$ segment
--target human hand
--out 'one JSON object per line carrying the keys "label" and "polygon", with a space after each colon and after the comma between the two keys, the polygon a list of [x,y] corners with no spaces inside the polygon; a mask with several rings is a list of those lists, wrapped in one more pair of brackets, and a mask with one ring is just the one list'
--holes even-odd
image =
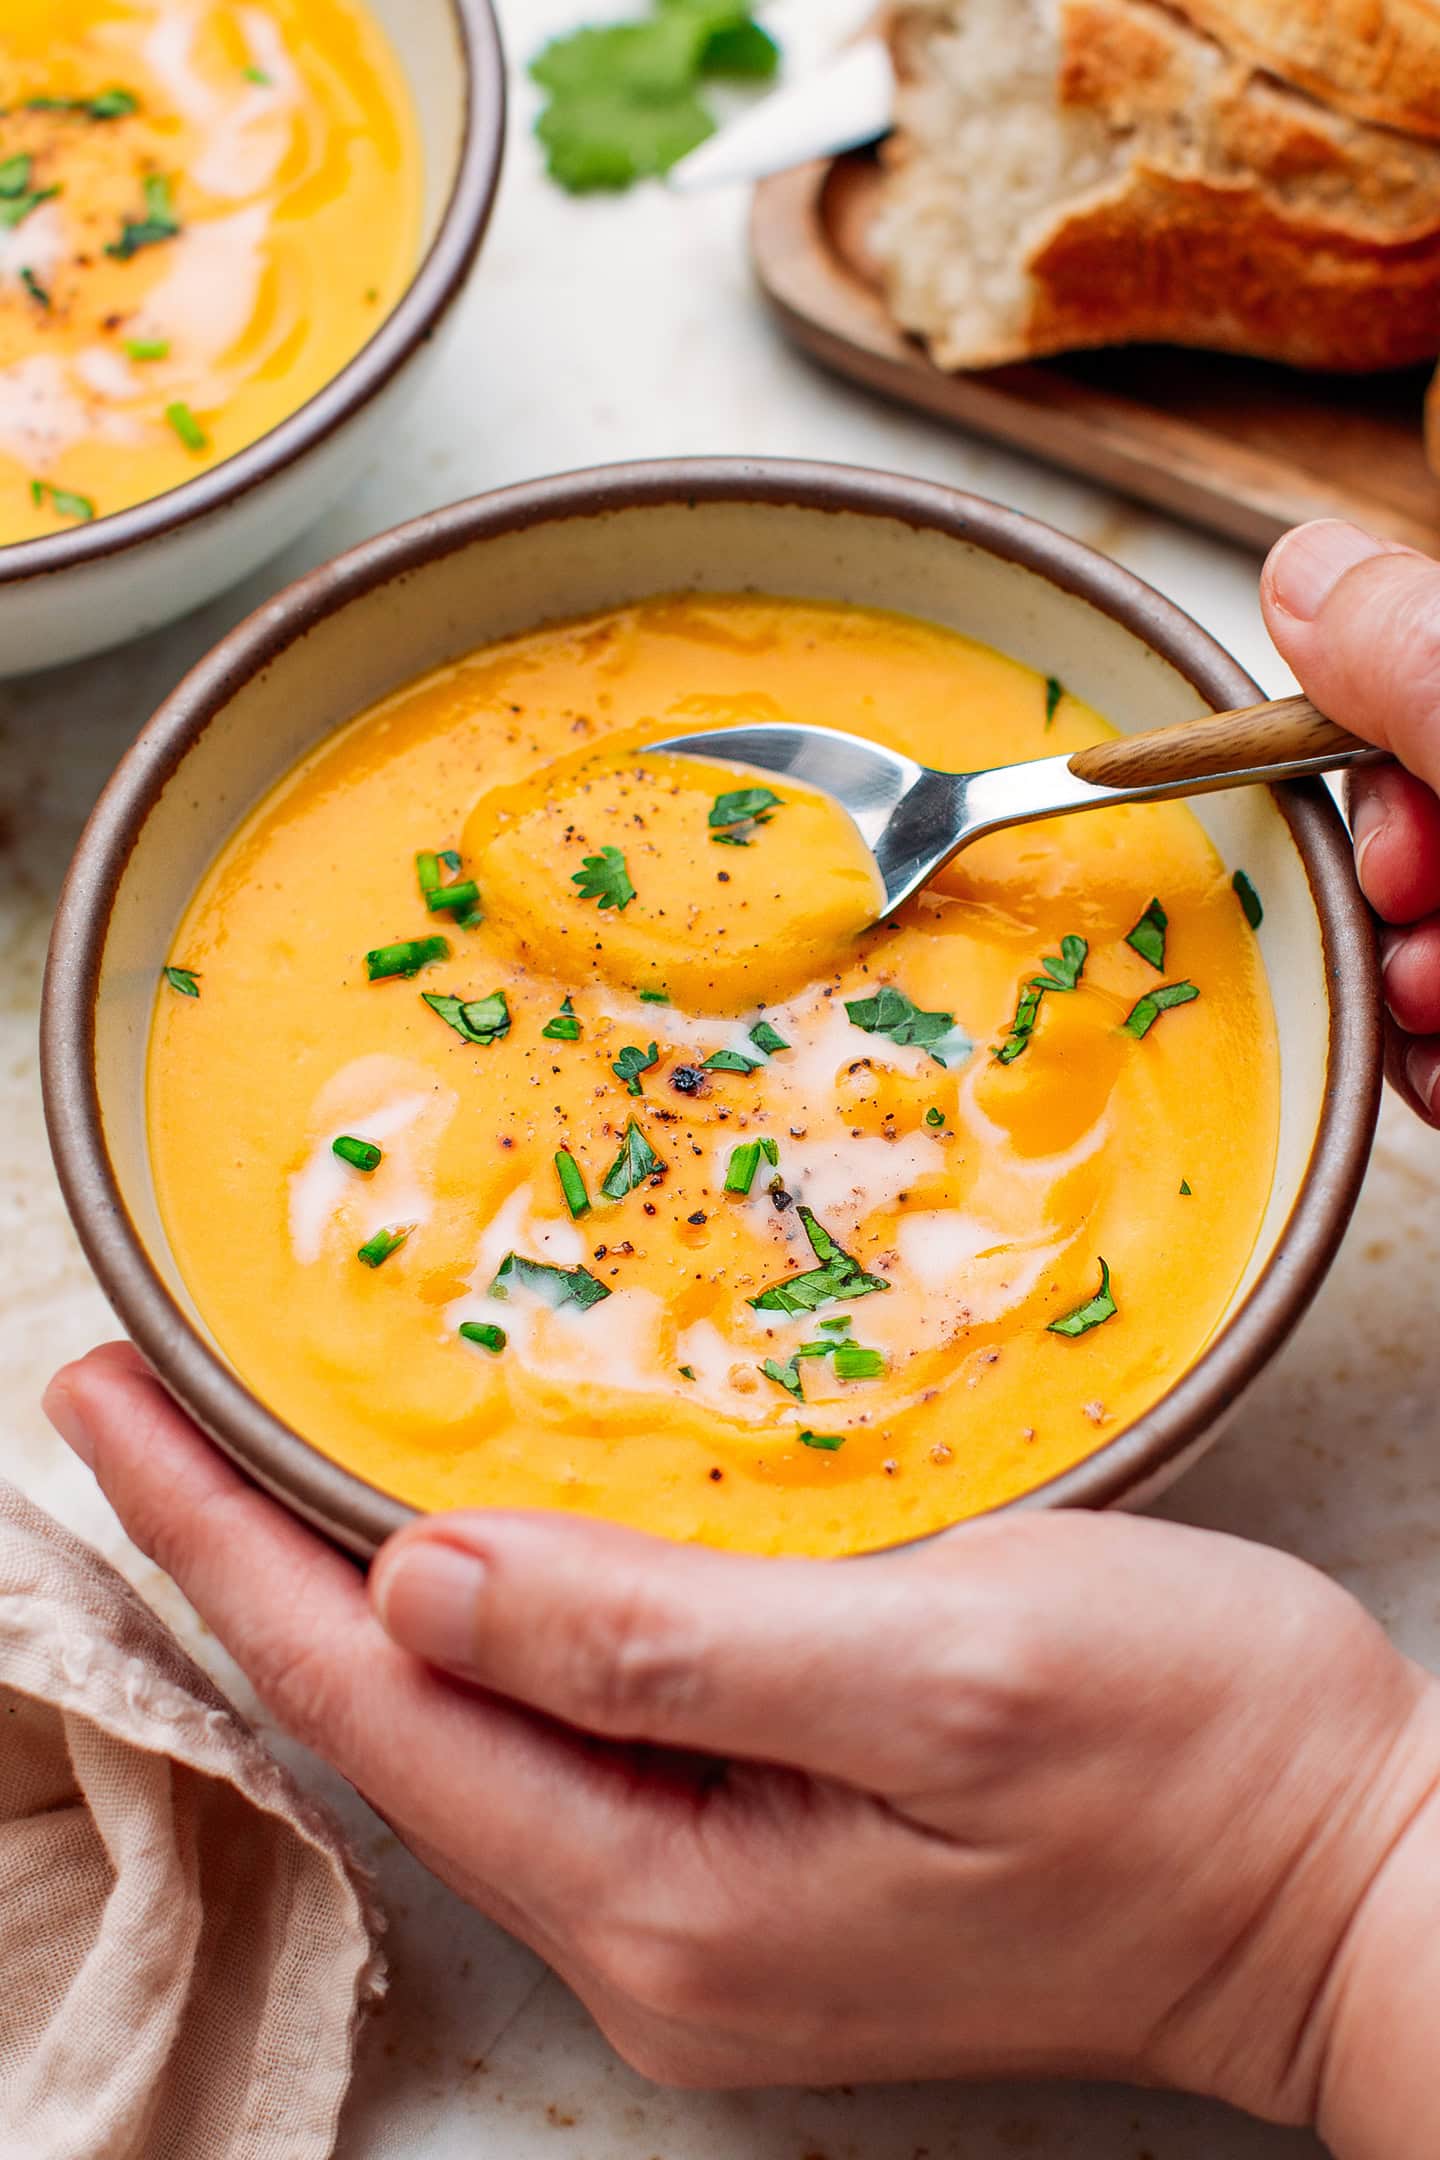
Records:
{"label": "human hand", "polygon": [[1387,926],[1380,946],[1387,1008],[1387,1074],[1395,1087],[1428,1123],[1440,1124],[1440,800],[1440,562],[1338,520],[1316,520],[1287,533],[1272,549],[1261,575],[1261,601],[1269,634],[1305,690],[1329,718],[1393,753],[1400,765],[1357,772],[1350,780],[1349,802],[1358,877],[1368,900]]}
{"label": "human hand", "polygon": [[[582,1518],[481,1512],[422,1520],[389,1542],[366,1583],[357,1569],[240,1479],[188,1421],[129,1348],[110,1345],[61,1373],[46,1400],[55,1425],[92,1466],[130,1534],[180,1585],[283,1723],[338,1766],[442,1880],[535,1947],[579,1993],[622,2054],[655,2079],[696,2085],[1079,2072],[1204,2090],[1278,2119],[1339,2124],[1347,2160],[1429,2151],[1440,2123],[1428,2068],[1436,1986],[1432,1796],[1440,1771],[1436,1691],[1349,1598],[1318,1574],[1276,1552],[1154,1520],[1011,1512],[895,1554],[848,1562],[758,1560],[668,1545]],[[1391,2145],[1350,2124],[1377,2050],[1402,2126]],[[1398,2068],[1405,2005],[1425,2006],[1411,2091]],[[1399,2015],[1384,1993],[1389,1939],[1408,1924]]]}

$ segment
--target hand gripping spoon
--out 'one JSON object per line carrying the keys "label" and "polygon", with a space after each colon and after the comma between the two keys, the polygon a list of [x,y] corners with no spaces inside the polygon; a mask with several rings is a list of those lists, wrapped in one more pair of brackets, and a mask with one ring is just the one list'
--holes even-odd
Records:
{"label": "hand gripping spoon", "polygon": [[887,917],[972,841],[1006,826],[1118,804],[1164,800],[1380,762],[1385,754],[1329,721],[1304,696],[1294,696],[1108,741],[1074,753],[966,773],[935,770],[869,740],[820,726],[760,723],[686,734],[648,744],[650,750],[702,756],[791,778],[834,797],[847,811],[876,859],[886,896],[879,918]]}

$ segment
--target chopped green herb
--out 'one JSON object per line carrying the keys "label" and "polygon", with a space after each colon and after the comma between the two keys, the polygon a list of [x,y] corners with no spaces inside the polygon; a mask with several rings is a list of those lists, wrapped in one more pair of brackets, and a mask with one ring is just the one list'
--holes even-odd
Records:
{"label": "chopped green herb", "polygon": [[758,1140],[737,1145],[731,1153],[723,1188],[725,1192],[747,1196],[751,1191],[761,1156],[761,1145]]}
{"label": "chopped green herb", "polygon": [[646,987],[639,990],[638,995],[641,1002],[669,1005],[671,1001],[668,991],[662,988],[652,987]]}
{"label": "chopped green herb", "polygon": [[1050,1323],[1047,1330],[1068,1338],[1078,1337],[1103,1323],[1116,1315],[1118,1308],[1111,1294],[1109,1268],[1102,1257],[1099,1263],[1101,1271],[1100,1290],[1088,1301],[1068,1314]]}
{"label": "chopped green herb", "polygon": [[823,1332],[841,1333],[849,1331],[853,1325],[852,1316],[846,1314],[840,1316],[824,1319],[818,1322],[819,1327]]}
{"label": "chopped green herb", "polygon": [[463,1339],[479,1346],[494,1354],[499,1354],[506,1346],[507,1338],[505,1330],[495,1324],[486,1322],[465,1322],[460,1324],[458,1332]]}
{"label": "chopped green herb", "polygon": [[758,1144],[765,1159],[770,1166],[774,1167],[778,1165],[779,1154],[778,1145],[774,1139],[767,1137],[762,1137]]}
{"label": "chopped green herb", "polygon": [[944,1067],[967,1056],[973,1045],[955,1025],[953,1012],[925,1012],[903,993],[889,986],[869,997],[846,1002],[845,1009],[852,1023],[866,1032],[886,1035],[899,1046],[915,1045],[924,1048],[934,1061]]}
{"label": "chopped green herb", "polygon": [[694,1382],[696,1378],[694,1368],[687,1364],[681,1365],[678,1369],[680,1376],[689,1381]]}
{"label": "chopped green herb", "polygon": [[850,1343],[839,1343],[834,1346],[834,1371],[837,1378],[842,1380],[874,1378],[882,1375],[885,1370],[885,1361],[882,1351]]}
{"label": "chopped green herb", "polygon": [[1188,981],[1163,986],[1143,996],[1135,1005],[1121,1026],[1121,1031],[1129,1034],[1137,1039],[1143,1039],[1162,1012],[1192,1001],[1200,995],[1197,986]]}
{"label": "chopped green herb", "polygon": [[751,822],[769,822],[768,813],[783,805],[782,799],[766,786],[741,789],[721,794],[716,797],[708,816],[708,823],[711,829],[729,828]]}
{"label": "chopped green herb", "polygon": [[664,1172],[667,1166],[650,1145],[635,1120],[630,1118],[618,1155],[602,1181],[602,1192],[609,1198],[616,1200],[623,1198],[647,1179]]}
{"label": "chopped green herb", "polygon": [[139,100],[133,92],[117,87],[108,89],[89,99],[36,96],[25,101],[25,110],[62,113],[85,117],[97,122],[109,121],[134,114],[139,110]]}
{"label": "chopped green herb", "polygon": [[1065,692],[1060,680],[1053,676],[1047,676],[1045,686],[1045,719],[1044,724],[1047,730],[1052,725],[1056,712]]}
{"label": "chopped green herb", "polygon": [[777,72],[781,51],[774,38],[760,25],[751,19],[720,26],[712,34],[702,63],[707,74],[754,81],[768,80]]}
{"label": "chopped green herb", "polygon": [[1264,909],[1257,891],[1247,874],[1242,870],[1237,870],[1232,877],[1232,886],[1240,902],[1248,923],[1252,930],[1258,930],[1263,921]]}
{"label": "chopped green herb", "polygon": [[571,882],[575,883],[583,900],[597,900],[601,910],[612,907],[621,911],[637,896],[629,878],[624,853],[612,846],[605,846],[596,854],[582,858],[583,869],[571,876]]}
{"label": "chopped green herb", "polygon": [[1166,939],[1168,916],[1159,899],[1154,897],[1131,930],[1127,933],[1125,941],[1157,971],[1163,971],[1165,961]]}
{"label": "chopped green herb", "polygon": [[572,1154],[563,1148],[554,1155],[554,1164],[572,1220],[588,1212],[591,1204],[582,1173]]}
{"label": "chopped green herb", "polygon": [[553,1310],[572,1303],[585,1309],[609,1297],[612,1292],[583,1267],[566,1268],[531,1260],[513,1252],[506,1257],[488,1288],[488,1295],[500,1301],[508,1300],[516,1287],[528,1290]]}
{"label": "chopped green herb", "polygon": [[109,257],[126,262],[143,249],[178,237],[182,229],[174,208],[172,182],[168,176],[152,172],[144,179],[145,213],[144,218],[124,223],[119,241],[107,244],[105,251]]}
{"label": "chopped green herb", "polygon": [[450,947],[446,939],[440,936],[401,941],[371,950],[365,954],[368,980],[372,982],[398,977],[411,978],[426,965],[449,957]]}
{"label": "chopped green herb", "polygon": [[57,515],[67,517],[79,522],[91,522],[97,515],[96,505],[90,498],[56,487],[47,482],[31,480],[31,498],[38,508],[48,496]]}
{"label": "chopped green herb", "polygon": [[487,1047],[504,1038],[510,1030],[511,1018],[504,990],[498,990],[479,1000],[465,1001],[453,996],[422,993],[423,1000],[463,1039],[473,1044]]}
{"label": "chopped green herb", "polygon": [[414,856],[417,879],[422,897],[428,901],[431,894],[440,888],[441,882],[439,855],[432,850],[421,850]]}
{"label": "chopped green herb", "polygon": [[20,269],[19,275],[22,286],[33,300],[43,309],[49,312],[52,308],[52,296],[30,267],[26,266]]}
{"label": "chopped green herb", "polygon": [[1192,1189],[1187,1180],[1182,1179],[1179,1189],[1180,1196],[1192,1196]]}
{"label": "chopped green herb", "polygon": [[760,1060],[750,1058],[739,1052],[727,1048],[711,1053],[702,1063],[700,1070],[750,1073],[760,1069]]}
{"label": "chopped green herb", "polygon": [[200,454],[209,448],[209,438],[188,404],[183,401],[174,401],[165,408],[165,418],[184,447],[193,453]]}
{"label": "chopped green herb", "polygon": [[438,851],[438,862],[453,874],[457,876],[462,866],[460,854],[455,850],[447,848]]}
{"label": "chopped green herb", "polygon": [[137,338],[125,339],[123,348],[128,358],[136,362],[157,362],[168,358],[171,350],[171,341],[167,338]]}
{"label": "chopped green herb", "polygon": [[410,1224],[381,1229],[357,1250],[357,1258],[368,1267],[374,1269],[379,1267],[397,1250],[405,1244],[415,1226]]}
{"label": "chopped green herb", "polygon": [[439,886],[426,895],[427,908],[432,912],[449,912],[469,919],[476,915],[479,901],[478,885],[469,879]]}
{"label": "chopped green herb", "polygon": [[738,828],[731,831],[715,833],[710,836],[713,843],[728,845],[734,847],[747,847],[751,845],[751,839],[745,835],[748,828]]}
{"label": "chopped green herb", "polygon": [[936,1107],[932,1106],[925,1111],[925,1122],[927,1126],[936,1129],[943,1127],[946,1122],[945,1113]]}
{"label": "chopped green herb", "polygon": [[332,1141],[332,1154],[364,1174],[370,1174],[378,1167],[383,1158],[382,1150],[378,1145],[353,1136],[343,1135]]}
{"label": "chopped green herb", "polygon": [[747,1302],[755,1309],[780,1311],[791,1315],[811,1312],[836,1299],[861,1296],[890,1288],[885,1279],[865,1273],[851,1256],[843,1252],[817,1221],[809,1208],[801,1205],[797,1213],[820,1266],[778,1282]]}
{"label": "chopped green herb", "polygon": [[791,1047],[778,1033],[770,1023],[762,1019],[749,1032],[749,1040],[766,1055]]}
{"label": "chopped green herb", "polygon": [[1043,975],[1032,977],[1021,993],[1007,1038],[995,1055],[999,1063],[1008,1064],[1020,1056],[1028,1046],[1036,1024],[1043,995],[1050,991],[1071,992],[1077,987],[1088,955],[1088,941],[1075,935],[1066,935],[1062,940],[1062,954],[1047,956],[1042,960]]}
{"label": "chopped green herb", "polygon": [[642,1052],[638,1046],[628,1045],[622,1048],[612,1066],[612,1071],[626,1083],[627,1091],[634,1096],[642,1096],[643,1090],[639,1075],[654,1066],[658,1061],[658,1045],[652,1041],[647,1052]]}
{"label": "chopped green herb", "polygon": [[193,971],[184,967],[168,964],[163,971],[164,979],[171,988],[183,996],[198,999],[200,995],[198,975]]}
{"label": "chopped green herb", "polygon": [[248,65],[242,71],[245,79],[253,84],[262,87],[272,87],[274,78],[259,65]]}
{"label": "chopped green herb", "polygon": [[821,1434],[805,1428],[799,1435],[801,1444],[810,1448],[828,1451],[838,1451],[845,1443],[845,1436],[837,1434]]}
{"label": "chopped green herb", "polygon": [[581,1023],[575,1015],[572,1000],[566,995],[558,1014],[553,1017],[541,1031],[543,1038],[552,1040],[573,1041],[580,1039]]}
{"label": "chopped green herb", "polygon": [[765,1359],[760,1368],[763,1374],[782,1387],[797,1400],[804,1401],[803,1389],[794,1355],[783,1364],[774,1359]]}
{"label": "chopped green herb", "polygon": [[17,228],[41,205],[59,195],[61,191],[58,185],[38,190],[29,190],[7,197],[0,197],[0,230],[12,230]]}
{"label": "chopped green herb", "polygon": [[29,190],[33,160],[28,154],[19,153],[0,161],[0,199],[13,200],[26,194]]}

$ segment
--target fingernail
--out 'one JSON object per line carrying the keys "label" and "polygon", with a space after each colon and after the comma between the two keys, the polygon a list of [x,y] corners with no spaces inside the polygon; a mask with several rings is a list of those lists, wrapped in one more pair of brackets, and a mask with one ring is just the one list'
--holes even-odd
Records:
{"label": "fingernail", "polygon": [[1416,1044],[1406,1052],[1405,1069],[1408,1082],[1428,1115],[1433,1112],[1436,1084],[1440,1077],[1440,1057],[1434,1049]]}
{"label": "fingernail", "polygon": [[1400,929],[1389,929],[1382,932],[1379,943],[1379,959],[1382,977],[1388,973],[1389,968],[1405,942],[1405,932]]}
{"label": "fingernail", "polygon": [[1352,833],[1357,877],[1363,886],[1365,859],[1371,847],[1387,823],[1388,809],[1379,792],[1371,790],[1362,795],[1353,810]]}
{"label": "fingernail", "polygon": [[1349,522],[1328,519],[1309,522],[1284,535],[1271,552],[1265,572],[1273,596],[1287,613],[1302,621],[1312,621],[1343,574],[1360,562],[1389,551],[1387,544]]}
{"label": "fingernail", "polygon": [[78,1456],[87,1467],[94,1469],[94,1442],[88,1426],[63,1376],[52,1381],[42,1397],[42,1409],[54,1428],[68,1447]]}
{"label": "fingernail", "polygon": [[417,1538],[401,1545],[392,1555],[382,1555],[371,1575],[371,1595],[379,1620],[393,1639],[424,1661],[449,1667],[463,1667],[473,1662],[481,1600],[487,1577],[486,1564],[477,1556],[439,1539]]}

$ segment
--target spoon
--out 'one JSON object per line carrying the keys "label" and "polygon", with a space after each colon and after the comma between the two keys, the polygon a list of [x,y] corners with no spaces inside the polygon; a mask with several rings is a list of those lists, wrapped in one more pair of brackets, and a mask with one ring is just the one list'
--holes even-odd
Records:
{"label": "spoon", "polygon": [[932,769],[870,740],[825,727],[786,723],[759,723],[677,736],[646,745],[649,750],[701,756],[791,777],[839,800],[875,856],[886,896],[878,919],[888,916],[973,840],[1011,825],[1123,803],[1165,800],[1379,762],[1387,755],[1327,719],[1305,696],[1293,696],[1100,743],[1073,753],[967,773]]}

